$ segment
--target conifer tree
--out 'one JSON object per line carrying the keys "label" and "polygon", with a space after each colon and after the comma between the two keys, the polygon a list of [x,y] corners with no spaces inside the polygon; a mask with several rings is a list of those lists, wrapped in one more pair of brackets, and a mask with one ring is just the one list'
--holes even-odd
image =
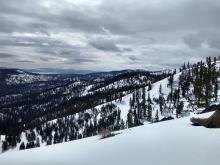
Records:
{"label": "conifer tree", "polygon": [[25,149],[25,145],[24,142],[22,142],[19,148],[19,150],[24,150]]}
{"label": "conifer tree", "polygon": [[152,88],[152,86],[151,81],[148,85],[148,90],[149,92]]}
{"label": "conifer tree", "polygon": [[165,103],[165,100],[163,96],[161,94],[159,97],[159,104],[160,112],[163,113],[163,107]]}
{"label": "conifer tree", "polygon": [[2,141],[2,152],[7,151],[9,149],[9,145],[7,141]]}
{"label": "conifer tree", "polygon": [[155,122],[158,122],[159,120],[159,116],[158,111],[157,109],[155,116]]}
{"label": "conifer tree", "polygon": [[133,115],[131,110],[130,109],[127,115],[127,127],[129,128],[133,127]]}
{"label": "conifer tree", "polygon": [[171,102],[173,99],[173,80],[174,82],[173,74],[169,76],[171,77],[168,78],[168,85],[169,85],[171,89],[171,93],[170,98],[171,96]]}
{"label": "conifer tree", "polygon": [[162,85],[160,83],[159,89],[159,93],[161,96],[162,92]]}
{"label": "conifer tree", "polygon": [[146,111],[147,107],[146,109],[146,96],[145,87],[143,87],[142,90],[142,107],[143,117],[146,117],[146,113],[147,115]]}
{"label": "conifer tree", "polygon": [[147,106],[147,121],[151,122],[152,120],[152,108],[151,104],[152,104],[151,98],[149,93],[148,92]]}
{"label": "conifer tree", "polygon": [[186,66],[185,61],[182,69],[185,70],[186,68]]}
{"label": "conifer tree", "polygon": [[143,110],[139,101],[139,99],[137,99],[137,115],[138,119],[142,119],[143,115],[142,110]]}
{"label": "conifer tree", "polygon": [[178,103],[176,110],[176,117],[179,118],[179,116],[182,112],[184,105],[183,101],[182,101]]}

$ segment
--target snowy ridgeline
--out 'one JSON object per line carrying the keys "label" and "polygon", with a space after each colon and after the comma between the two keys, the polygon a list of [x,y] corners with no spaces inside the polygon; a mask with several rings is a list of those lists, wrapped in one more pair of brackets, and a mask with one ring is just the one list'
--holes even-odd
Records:
{"label": "snowy ridgeline", "polygon": [[30,83],[38,81],[50,81],[48,80],[52,79],[52,77],[47,75],[37,75],[26,73],[22,71],[20,71],[18,70],[20,74],[10,75],[10,77],[6,79],[7,86],[8,85],[21,84]]}
{"label": "snowy ridgeline", "polygon": [[[130,129],[123,130],[117,135],[113,137],[101,140],[99,136],[94,136],[92,137],[74,141],[50,146],[15,152],[9,152],[0,155],[0,164],[5,165],[12,165],[16,164],[20,165],[41,164],[39,165],[57,164],[70,165],[74,164],[78,165],[123,165],[121,164],[130,165],[139,164],[172,165],[176,164],[181,165],[190,165],[194,164],[205,165],[219,165],[219,151],[220,145],[219,141],[220,133],[220,129],[209,129],[202,127],[198,127],[190,125],[189,116],[178,120],[167,121],[153,124],[148,124]],[[209,117],[212,113],[200,115],[198,117]]]}

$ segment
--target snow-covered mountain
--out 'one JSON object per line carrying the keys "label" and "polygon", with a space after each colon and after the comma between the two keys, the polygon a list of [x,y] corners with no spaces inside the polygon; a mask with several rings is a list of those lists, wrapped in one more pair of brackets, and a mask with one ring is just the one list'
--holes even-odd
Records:
{"label": "snow-covered mountain", "polygon": [[[150,72],[139,70],[135,71],[129,70],[95,73],[84,75],[47,75],[35,74],[16,69],[2,69],[0,74],[3,80],[0,89],[1,93],[0,102],[0,114],[2,118],[0,118],[0,126],[1,134],[8,135],[4,141],[10,140],[9,144],[5,142],[5,146],[8,150],[12,144],[14,149],[14,143],[10,143],[12,139],[19,146],[23,141],[17,140],[23,137],[20,134],[24,130],[35,128],[38,125],[44,129],[54,130],[51,127],[55,128],[53,124],[50,126],[50,120],[60,119],[62,121],[57,123],[61,124],[63,122],[63,117],[71,116],[68,120],[69,123],[74,123],[74,129],[78,130],[72,137],[68,137],[68,140],[82,137],[82,132],[80,132],[83,126],[80,122],[85,120],[84,115],[88,114],[94,117],[96,111],[92,111],[93,114],[87,113],[86,112],[96,108],[96,106],[110,102],[120,98],[142,87],[146,87],[148,89],[152,83],[157,81],[167,76],[168,74],[155,74]],[[45,143],[52,132],[50,131],[43,140]],[[37,79],[37,77],[43,76],[48,77],[48,80]],[[49,123],[48,127],[44,127],[43,123]],[[19,136],[18,139],[14,137],[14,133],[16,137]],[[38,128],[37,130],[43,133]],[[70,121],[72,117],[74,120]],[[95,134],[94,130],[92,134]]]}
{"label": "snow-covered mountain", "polygon": [[0,74],[1,84],[6,83],[4,84],[11,85],[15,85],[19,84],[32,83],[38,81],[49,81],[53,78],[51,76],[47,75],[41,75],[28,72],[25,71],[20,69],[13,69],[5,68],[1,68],[0,70]]}
{"label": "snow-covered mountain", "polygon": [[[122,71],[122,73],[117,72],[111,73],[106,73],[108,76],[105,78],[104,72],[99,75],[99,72],[95,75],[99,77],[91,81],[91,76],[90,74],[87,81],[85,78],[76,77],[70,81],[64,77],[63,83],[59,82],[57,86],[52,87],[50,83],[44,85],[44,82],[40,82],[41,86],[37,82],[29,84],[25,84],[24,89],[25,90],[29,89],[29,85],[34,88],[31,88],[30,92],[36,87],[38,93],[31,94],[27,93],[24,98],[21,91],[16,94],[12,94],[0,97],[1,107],[1,113],[6,119],[10,120],[11,116],[15,120],[13,112],[9,114],[7,110],[11,107],[16,106],[18,107],[13,109],[19,109],[19,112],[15,112],[17,117],[17,113],[22,113],[23,119],[27,120],[31,121],[31,117],[29,114],[26,119],[24,112],[33,115],[33,111],[35,111],[37,116],[41,116],[43,110],[45,114],[48,109],[52,107],[58,109],[63,110],[64,106],[69,107],[76,105],[80,107],[84,108],[85,112],[80,112],[80,114],[76,116],[83,116],[87,111],[91,111],[91,109],[86,110],[85,106],[90,107],[97,109],[97,114],[99,110],[96,106],[108,102],[132,92],[135,89],[137,89],[143,86],[149,86],[153,82],[159,79],[162,75],[152,75],[148,72],[136,71],[127,71],[129,72]],[[39,118],[39,122],[43,122],[44,118]],[[24,102],[26,97],[28,99],[28,103]],[[77,126],[80,131],[83,126]],[[19,123],[20,123],[22,119],[17,118]],[[37,88],[39,87],[45,89],[43,90]],[[77,122],[79,117],[75,117]],[[19,141],[18,145],[24,141]],[[92,102],[88,102],[89,98]],[[79,111],[76,107],[75,111]],[[114,77],[109,75],[114,74]],[[76,103],[75,99],[79,100]],[[36,122],[33,117],[33,122]],[[12,84],[9,85],[11,89]],[[46,88],[48,85],[50,88]],[[78,104],[79,101],[82,104]],[[24,104],[22,106],[18,104]],[[74,113],[73,109],[71,113]],[[39,100],[40,102],[35,101]],[[51,113],[50,110],[48,113]],[[47,86],[44,88],[42,87]],[[91,75],[94,76],[94,74]],[[123,112],[126,113],[126,111]]]}
{"label": "snow-covered mountain", "polygon": [[[129,134],[131,128],[132,138],[136,139],[137,137],[141,138],[140,143],[144,144],[142,148],[138,144],[137,148],[153,156],[149,158],[150,165],[157,154],[153,155],[145,148],[148,144],[151,151],[153,150],[153,141],[145,143],[141,136],[147,136],[152,141],[155,132],[153,129],[163,127],[162,134],[158,134],[155,138],[160,145],[155,145],[155,152],[157,152],[164,142],[158,142],[159,138],[162,138],[169,142],[159,154],[160,155],[173,144],[178,144],[174,133],[169,131],[175,131],[175,129],[183,129],[184,134],[177,134],[182,136],[193,128],[189,125],[189,117],[202,112],[210,110],[210,106],[214,104],[219,104],[219,62],[212,62],[208,58],[206,63],[189,64],[177,70],[172,70],[168,72],[157,72],[129,71],[121,73],[96,73],[90,74],[85,80],[85,77],[76,77],[70,81],[66,79],[65,83],[46,90],[33,97],[33,99],[38,99],[37,103],[28,96],[28,104],[24,104],[26,98],[22,96],[13,96],[15,101],[20,97],[22,102],[14,102],[20,111],[13,112],[12,104],[2,104],[0,113],[2,117],[9,120],[16,115],[19,122],[14,124],[25,123],[25,127],[15,137],[10,135],[2,135],[0,141],[3,151],[13,151],[46,146],[59,143],[63,143],[63,145],[57,145],[62,147],[68,144],[75,144],[77,149],[80,142],[88,143],[86,139],[82,141],[78,139],[95,136],[87,139],[97,139],[97,134],[108,134],[115,131],[116,136],[108,139],[117,139],[117,137],[124,137],[118,142],[123,144],[123,138]],[[181,154],[175,154],[168,150],[168,153],[176,156],[178,161]],[[168,123],[173,123],[175,126],[170,130],[168,130]],[[184,143],[188,143],[190,139],[179,138]],[[9,100],[13,98],[1,97],[0,101]],[[159,123],[157,122],[174,119],[175,121],[164,122]],[[81,159],[76,158],[71,160],[76,162]],[[145,128],[149,135],[146,133],[141,133]],[[74,140],[77,142],[64,143]],[[132,127],[141,126],[138,128],[132,129]],[[118,164],[113,161],[109,164]],[[73,151],[74,155],[79,151]],[[101,141],[112,141],[107,139]],[[143,163],[144,158],[139,161]],[[29,114],[27,119],[25,114]],[[167,126],[162,125],[167,122]],[[141,130],[138,134],[136,130]],[[49,151],[50,146],[45,152]],[[103,155],[106,161],[106,155]],[[168,133],[169,136],[163,135]],[[183,117],[186,119],[178,119]],[[135,149],[135,146],[130,147]],[[66,164],[70,163],[67,160]],[[188,131],[187,126],[190,127]],[[182,154],[186,152],[186,149]]]}
{"label": "snow-covered mountain", "polygon": [[[39,164],[43,165],[54,164],[73,165],[71,164],[88,165],[88,164],[95,165],[119,165],[124,164],[128,165],[139,164],[171,165],[169,164],[188,165],[194,164],[205,165],[209,164],[214,165],[219,165],[219,150],[220,146],[219,141],[220,132],[219,129],[209,129],[202,127],[196,127],[191,125],[189,121],[189,116],[181,119],[152,124],[148,124],[141,126],[117,132],[120,133],[107,139],[101,139],[97,136],[50,146],[21,151],[5,153],[0,155],[0,164],[9,165],[19,164],[20,165]],[[211,115],[212,113],[200,115],[198,117],[206,117]]]}

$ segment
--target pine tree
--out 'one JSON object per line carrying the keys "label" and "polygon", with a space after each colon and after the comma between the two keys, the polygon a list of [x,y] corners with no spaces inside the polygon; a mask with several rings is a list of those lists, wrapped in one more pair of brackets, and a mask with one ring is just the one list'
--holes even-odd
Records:
{"label": "pine tree", "polygon": [[129,128],[133,127],[133,115],[131,110],[130,109],[127,115],[127,128]]}
{"label": "pine tree", "polygon": [[148,97],[147,102],[150,104],[152,104],[152,99],[151,101],[150,93],[148,93]]}
{"label": "pine tree", "polygon": [[138,126],[139,124],[139,119],[136,111],[134,111],[134,126]]}
{"label": "pine tree", "polygon": [[171,99],[172,102],[173,98],[173,80],[174,82],[173,74],[169,76],[171,77],[168,78],[168,85],[170,86],[171,90],[171,97],[170,95]]}
{"label": "pine tree", "polygon": [[158,122],[159,120],[159,116],[158,111],[157,109],[155,116],[155,122]]}
{"label": "pine tree", "polygon": [[190,64],[188,60],[187,68],[190,69]]}
{"label": "pine tree", "polygon": [[214,64],[213,69],[213,76],[212,74],[213,79],[213,81],[212,79],[214,86],[214,90],[213,88],[214,92],[214,97],[216,102],[218,98],[218,80],[219,72],[217,71],[216,64],[216,58],[215,56],[214,61],[213,66]]}
{"label": "pine tree", "polygon": [[215,101],[217,101],[218,97],[218,73],[217,71],[215,75],[214,88],[214,93]]}
{"label": "pine tree", "polygon": [[204,76],[205,80],[204,78],[205,82],[205,105],[206,109],[210,104],[210,102],[212,95],[211,97],[212,93],[212,85],[211,78],[212,80],[211,73],[211,59],[209,58],[207,58],[207,62],[208,68],[206,67],[204,68],[204,72],[205,76],[204,74],[205,78]]}
{"label": "pine tree", "polygon": [[143,110],[139,101],[139,98],[137,101],[137,115],[138,119],[142,119],[143,115],[142,111],[143,113],[142,109]]}
{"label": "pine tree", "polygon": [[152,108],[151,104],[152,104],[151,98],[149,93],[148,92],[147,106],[147,121],[151,122],[152,120]]}
{"label": "pine tree", "polygon": [[184,64],[182,68],[184,71],[186,69],[186,65],[184,61]]}
{"label": "pine tree", "polygon": [[39,137],[37,137],[35,146],[38,147],[40,147],[40,141]]}
{"label": "pine tree", "polygon": [[159,93],[161,96],[162,92],[162,85],[160,83],[159,89]]}
{"label": "pine tree", "polygon": [[25,145],[24,142],[22,142],[19,148],[19,150],[24,150],[25,149]]}
{"label": "pine tree", "polygon": [[9,149],[9,145],[7,141],[2,141],[2,152],[7,151]]}
{"label": "pine tree", "polygon": [[145,87],[143,87],[142,90],[142,107],[143,117],[146,117],[147,116],[146,109],[146,96]]}
{"label": "pine tree", "polygon": [[176,117],[179,118],[179,116],[182,112],[184,105],[183,101],[179,102],[181,103],[178,103],[176,110]]}
{"label": "pine tree", "polygon": [[152,120],[152,107],[150,103],[148,103],[147,110],[147,121],[151,122]]}
{"label": "pine tree", "polygon": [[165,100],[163,96],[161,94],[159,97],[159,104],[160,112],[163,113],[163,107],[165,103]]}
{"label": "pine tree", "polygon": [[148,85],[148,90],[149,92],[152,88],[152,86],[151,81]]}
{"label": "pine tree", "polygon": [[179,89],[175,89],[174,91],[173,98],[174,108],[176,105],[179,100]]}
{"label": "pine tree", "polygon": [[[202,97],[202,83],[201,74],[199,74],[199,67],[197,64],[197,67],[194,68],[194,74],[195,80],[193,81],[194,93],[196,100],[195,102],[198,107],[200,106],[200,102]],[[201,71],[203,69],[201,68],[200,68]]]}

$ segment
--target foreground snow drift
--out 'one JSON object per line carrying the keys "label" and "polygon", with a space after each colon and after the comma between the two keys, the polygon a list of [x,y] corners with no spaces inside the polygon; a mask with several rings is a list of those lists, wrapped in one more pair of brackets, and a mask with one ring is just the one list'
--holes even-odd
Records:
{"label": "foreground snow drift", "polygon": [[[120,134],[113,137],[101,140],[97,136],[80,140],[54,145],[53,146],[37,148],[29,150],[5,153],[0,155],[0,164],[5,165],[15,164],[18,165],[47,165],[51,164],[76,165],[134,165],[132,164],[140,165],[144,164],[159,165],[170,165],[174,164],[183,165],[190,165],[194,164],[205,165],[209,164],[212,165],[219,165],[220,161],[219,153],[220,145],[219,141],[220,133],[220,129],[208,129],[208,128],[192,126],[190,123],[189,117],[181,119],[163,122],[155,124],[149,124],[131,129],[122,131]],[[211,115],[213,113],[207,113],[209,114],[201,115],[206,117]]]}

